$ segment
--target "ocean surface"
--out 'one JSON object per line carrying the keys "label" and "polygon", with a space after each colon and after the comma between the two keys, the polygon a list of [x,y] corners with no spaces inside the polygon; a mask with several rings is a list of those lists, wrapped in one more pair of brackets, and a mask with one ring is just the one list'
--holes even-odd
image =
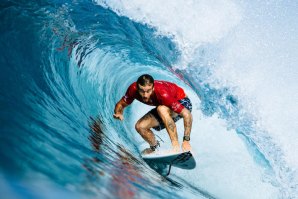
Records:
{"label": "ocean surface", "polygon": [[[159,1],[121,0],[71,0],[1,0],[0,5],[0,131],[0,198],[34,199],[47,198],[156,198],[277,199],[298,199],[298,14],[298,1],[280,0],[225,1],[215,0],[169,0]],[[124,111],[124,121],[113,120],[114,104],[122,97],[129,85],[144,73],[149,73],[156,79],[174,82],[184,88],[193,103],[193,127],[191,135],[191,142],[197,166],[193,171],[172,168],[171,175],[165,177],[152,170],[142,159],[140,153],[147,145],[134,128],[135,122],[152,108],[136,101]],[[156,132],[164,150],[169,149],[170,141],[166,131]],[[183,121],[178,121],[177,125],[180,142],[183,135]]]}

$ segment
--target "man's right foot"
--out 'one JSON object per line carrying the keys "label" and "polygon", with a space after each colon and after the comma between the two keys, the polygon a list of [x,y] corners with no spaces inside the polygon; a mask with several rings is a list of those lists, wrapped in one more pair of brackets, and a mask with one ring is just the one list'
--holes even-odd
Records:
{"label": "man's right foot", "polygon": [[179,145],[177,146],[173,146],[172,148],[172,152],[175,153],[179,153],[181,150]]}

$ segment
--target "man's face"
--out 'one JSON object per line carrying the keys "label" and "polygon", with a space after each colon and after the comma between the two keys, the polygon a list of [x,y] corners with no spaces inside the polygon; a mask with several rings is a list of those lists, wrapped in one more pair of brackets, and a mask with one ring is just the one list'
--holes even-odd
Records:
{"label": "man's face", "polygon": [[151,94],[152,96],[154,89],[154,88],[153,84],[148,84],[150,85],[146,85],[144,86],[138,85],[138,92],[142,98],[143,102],[149,102]]}

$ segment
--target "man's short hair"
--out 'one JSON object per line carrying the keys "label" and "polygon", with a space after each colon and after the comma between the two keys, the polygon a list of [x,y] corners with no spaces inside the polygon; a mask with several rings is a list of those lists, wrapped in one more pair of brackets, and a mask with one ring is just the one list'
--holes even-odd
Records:
{"label": "man's short hair", "polygon": [[152,76],[147,74],[144,74],[140,76],[137,81],[137,85],[139,85],[143,86],[153,84],[154,86],[154,80]]}

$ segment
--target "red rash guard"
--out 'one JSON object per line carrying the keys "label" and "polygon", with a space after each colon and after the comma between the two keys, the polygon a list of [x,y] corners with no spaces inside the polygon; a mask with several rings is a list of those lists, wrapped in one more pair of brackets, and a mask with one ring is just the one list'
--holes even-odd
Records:
{"label": "red rash guard", "polygon": [[185,107],[178,101],[186,97],[184,90],[175,84],[170,82],[165,81],[161,81],[155,80],[154,83],[154,91],[152,94],[148,103],[143,102],[142,99],[137,90],[137,83],[135,82],[130,85],[127,90],[125,95],[122,98],[125,103],[130,104],[132,103],[134,99],[136,99],[141,102],[152,106],[164,105],[168,107],[175,112],[179,114],[180,114],[182,110]]}

